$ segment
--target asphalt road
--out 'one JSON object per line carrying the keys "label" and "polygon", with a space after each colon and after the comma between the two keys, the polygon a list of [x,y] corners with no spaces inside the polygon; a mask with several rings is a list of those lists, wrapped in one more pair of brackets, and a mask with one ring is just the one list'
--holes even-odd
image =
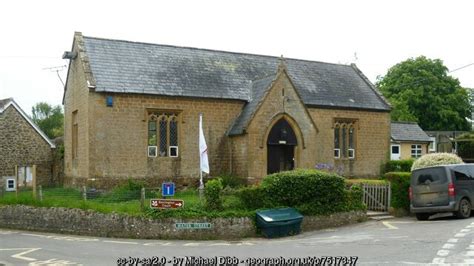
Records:
{"label": "asphalt road", "polygon": [[116,265],[119,259],[142,258],[154,258],[157,262],[164,258],[169,262],[165,265],[172,265],[173,260],[183,262],[187,261],[197,265],[190,260],[202,258],[202,263],[206,259],[217,258],[219,262],[226,256],[237,259],[243,266],[245,261],[261,258],[306,258],[319,259],[323,257],[358,257],[357,265],[438,265],[474,265],[474,218],[461,220],[448,217],[422,222],[410,217],[379,221],[372,221],[344,227],[304,233],[291,237],[275,239],[252,238],[239,241],[189,241],[121,239],[89,237],[0,229],[0,265]]}

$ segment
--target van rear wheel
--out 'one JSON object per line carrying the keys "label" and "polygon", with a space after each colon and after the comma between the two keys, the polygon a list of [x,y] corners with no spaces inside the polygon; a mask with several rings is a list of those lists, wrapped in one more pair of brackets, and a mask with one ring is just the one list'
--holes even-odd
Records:
{"label": "van rear wheel", "polygon": [[465,198],[464,198],[460,201],[459,206],[459,210],[455,212],[455,216],[462,219],[469,218],[471,213],[471,203]]}
{"label": "van rear wheel", "polygon": [[416,216],[417,220],[424,221],[428,220],[431,215],[431,213],[416,213]]}

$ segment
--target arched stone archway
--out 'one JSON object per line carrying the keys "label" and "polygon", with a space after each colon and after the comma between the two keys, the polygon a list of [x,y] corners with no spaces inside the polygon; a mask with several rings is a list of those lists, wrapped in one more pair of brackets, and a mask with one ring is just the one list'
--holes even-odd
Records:
{"label": "arched stone archway", "polygon": [[267,174],[270,174],[282,171],[292,170],[295,166],[295,149],[297,145],[297,138],[295,132],[291,126],[285,118],[280,118],[273,126],[270,131],[267,138]]}

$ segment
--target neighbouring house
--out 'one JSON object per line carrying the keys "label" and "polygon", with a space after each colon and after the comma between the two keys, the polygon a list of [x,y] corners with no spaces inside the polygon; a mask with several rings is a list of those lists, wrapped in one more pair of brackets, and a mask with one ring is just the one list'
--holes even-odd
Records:
{"label": "neighbouring house", "polygon": [[18,174],[18,186],[24,185],[31,180],[33,172],[33,165],[36,165],[36,170],[37,184],[50,184],[52,176],[52,153],[55,145],[27,115],[12,98],[0,100],[0,179],[2,179],[0,185],[5,185],[7,181],[11,185],[15,182],[10,180],[15,179]]}
{"label": "neighbouring house", "polygon": [[65,110],[65,175],[70,184],[81,184],[91,179],[98,186],[110,186],[129,177],[155,182],[163,180],[194,184],[199,176],[198,120],[201,113],[203,117],[204,133],[207,142],[211,175],[231,174],[257,181],[268,174],[295,168],[314,168],[319,164],[330,165],[346,176],[365,177],[379,177],[381,166],[387,161],[390,142],[390,106],[374,86],[355,65],[344,65],[258,55],[87,37],[78,32],[74,36],[72,50],[64,53],[63,57],[70,60],[63,102]]}
{"label": "neighbouring house", "polygon": [[419,126],[416,122],[391,122],[391,137],[390,160],[403,160],[412,158],[415,159],[420,157],[425,154],[429,153],[429,147],[432,140]]}
{"label": "neighbouring house", "polygon": [[431,138],[432,142],[432,144],[430,144],[430,152],[439,152],[456,153],[456,144],[457,146],[455,139],[462,135],[466,133],[468,133],[468,131],[425,131],[426,134]]}

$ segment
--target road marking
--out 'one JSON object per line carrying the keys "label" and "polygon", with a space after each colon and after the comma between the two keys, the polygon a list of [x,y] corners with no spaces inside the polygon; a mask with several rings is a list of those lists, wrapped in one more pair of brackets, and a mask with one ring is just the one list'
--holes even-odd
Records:
{"label": "road marking", "polygon": [[214,243],[209,245],[210,246],[229,246],[233,244],[228,243]]}
{"label": "road marking", "polygon": [[474,251],[467,251],[467,254],[466,255],[471,257],[474,256]]}
{"label": "road marking", "polygon": [[465,249],[469,249],[474,250],[474,245],[468,245],[470,246]]}
{"label": "road marking", "polygon": [[434,264],[444,264],[445,260],[445,258],[434,258],[432,262]]}
{"label": "road marking", "polygon": [[463,233],[464,233],[472,231],[469,229],[463,229],[459,231]]}
{"label": "road marking", "polygon": [[383,225],[390,229],[399,229],[399,228],[392,225],[388,222],[386,221],[385,221],[381,223],[383,224]]}
{"label": "road marking", "polygon": [[201,244],[199,243],[187,243],[182,246],[198,246]]}
{"label": "road marking", "polygon": [[173,244],[170,242],[163,243],[161,242],[152,242],[150,243],[146,243],[142,245],[147,246],[170,246]]}
{"label": "road marking", "polygon": [[458,239],[454,238],[449,239],[447,242],[450,243],[457,243],[458,241]]}
{"label": "road marking", "polygon": [[123,244],[131,244],[135,245],[139,243],[135,242],[121,241],[109,241],[105,240],[102,242],[106,243],[110,243]]}
{"label": "road marking", "polygon": [[75,237],[69,236],[65,236],[47,235],[36,234],[26,233],[22,233],[22,235],[26,236],[30,236],[44,238],[57,240],[76,241],[88,242],[89,241],[99,241],[99,239],[93,238]]}
{"label": "road marking", "polygon": [[444,256],[442,257],[449,255],[449,250],[439,250],[437,253],[438,256]]}
{"label": "road marking", "polygon": [[61,260],[53,258],[54,259],[51,259],[43,261],[35,261],[28,264],[29,266],[46,265],[83,265],[78,263],[65,260]]}
{"label": "road marking", "polygon": [[454,236],[459,238],[460,237],[464,237],[467,235],[464,233],[459,233]]}
{"label": "road marking", "polygon": [[0,235],[5,235],[18,233],[19,232],[13,231],[6,231],[0,230]]}
{"label": "road marking", "polygon": [[36,259],[22,256],[24,255],[33,252],[42,248],[12,248],[8,249],[0,249],[0,251],[5,251],[22,250],[27,250],[13,255],[10,257],[22,260],[33,261],[37,260]]}
{"label": "road marking", "polygon": [[445,249],[452,249],[456,246],[453,244],[444,244],[442,248]]}

